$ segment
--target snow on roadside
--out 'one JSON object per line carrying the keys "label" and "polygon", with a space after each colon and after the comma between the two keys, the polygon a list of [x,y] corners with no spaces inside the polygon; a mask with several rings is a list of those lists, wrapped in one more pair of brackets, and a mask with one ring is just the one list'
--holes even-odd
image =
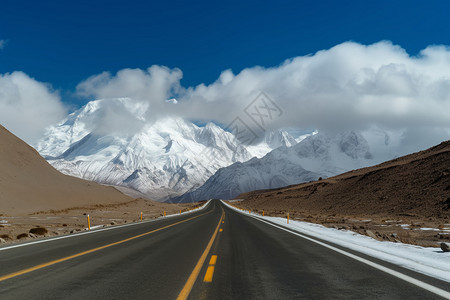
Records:
{"label": "snow on roadside", "polygon": [[384,241],[379,241],[364,235],[359,234],[352,231],[334,229],[318,224],[292,220],[287,224],[286,218],[262,216],[258,214],[244,211],[232,206],[224,201],[221,201],[228,207],[241,213],[269,221],[276,224],[289,228],[303,234],[317,238],[374,257],[433,277],[450,283],[450,253],[445,253],[438,248],[428,247],[424,247],[407,244]]}
{"label": "snow on roadside", "polygon": [[[169,218],[182,215],[187,214],[198,211],[203,209],[208,205],[211,200],[208,200],[206,203],[199,207],[192,209],[179,213],[172,214],[164,216],[161,216],[155,219],[147,219],[143,221],[149,222],[147,221],[152,221],[160,219]],[[91,230],[93,230],[103,228],[109,226],[105,224],[99,224],[101,225],[91,226]],[[135,221],[137,222],[127,223],[130,224],[138,224],[143,222],[141,221]],[[82,230],[87,231],[89,230],[87,227]]]}
{"label": "snow on roadside", "polygon": [[182,215],[194,212],[200,210],[204,209],[210,202],[212,200],[208,200],[206,203],[199,207],[189,210],[180,213],[170,214],[172,215],[161,216],[157,219],[164,218],[173,217]]}

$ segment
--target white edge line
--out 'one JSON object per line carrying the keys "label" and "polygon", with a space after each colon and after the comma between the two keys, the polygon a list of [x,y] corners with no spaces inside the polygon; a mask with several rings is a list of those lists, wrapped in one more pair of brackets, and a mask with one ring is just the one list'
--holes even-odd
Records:
{"label": "white edge line", "polygon": [[221,200],[225,205],[242,214],[253,218],[259,221],[280,229],[303,238],[337,252],[384,272],[410,283],[435,294],[445,298],[450,299],[450,293],[442,289],[436,287],[427,283],[421,281],[409,276],[388,268],[358,256],[335,247],[319,241],[294,231],[274,224],[251,215],[242,213],[241,211],[227,204]]}
{"label": "white edge line", "polygon": [[205,208],[209,204],[211,200],[208,200],[204,205],[196,209],[178,214],[168,215],[164,217],[160,217],[156,219],[149,220],[136,222],[127,224],[108,227],[94,230],[61,236],[40,240],[28,242],[21,244],[13,245],[5,247],[1,247],[0,250],[1,251],[32,245],[37,244],[54,241],[62,239],[78,237],[83,235],[101,232],[103,231],[112,230],[120,228],[132,226],[149,223],[162,220],[170,217],[179,216],[185,214],[196,212]]}

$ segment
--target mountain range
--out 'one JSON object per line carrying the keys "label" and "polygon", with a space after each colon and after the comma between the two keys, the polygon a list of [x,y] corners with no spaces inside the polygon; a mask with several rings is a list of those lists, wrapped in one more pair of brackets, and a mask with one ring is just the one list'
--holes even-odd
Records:
{"label": "mountain range", "polygon": [[[165,116],[154,119],[147,104],[128,98],[92,100],[58,124],[47,129],[45,136],[35,147],[56,169],[66,174],[104,184],[134,190],[151,199],[172,202],[190,202],[214,198],[230,199],[240,194],[254,190],[275,188],[334,176],[351,170],[374,165],[405,154],[398,152],[398,137],[378,129],[370,129],[365,131],[327,132],[315,132],[297,137],[292,136],[285,130],[266,131],[257,144],[244,145],[230,132],[213,123],[202,125],[174,116]],[[177,101],[169,101],[168,105],[177,105]]]}
{"label": "mountain range", "polygon": [[288,147],[298,142],[285,131],[269,131],[258,144],[250,146],[242,145],[231,133],[212,123],[201,126],[177,117],[165,117],[154,120],[148,117],[149,107],[129,98],[93,100],[70,115],[59,124],[48,128],[44,137],[35,148],[56,168],[66,174],[105,184],[128,187],[136,190],[155,200],[166,200],[198,188],[219,169],[235,163],[247,161],[254,157],[260,157],[281,146]]}
{"label": "mountain range", "polygon": [[179,197],[172,199],[173,202],[188,202],[192,199],[209,199],[214,198],[231,199],[242,193],[255,190],[276,188],[284,186],[306,182],[337,175],[347,171],[377,164],[395,156],[392,152],[388,134],[380,132],[385,141],[383,145],[376,147],[376,151],[371,150],[369,143],[361,132],[349,131],[342,133],[320,133],[309,136],[292,147],[281,146],[261,158],[253,158],[246,162],[238,162],[220,169],[199,188]]}

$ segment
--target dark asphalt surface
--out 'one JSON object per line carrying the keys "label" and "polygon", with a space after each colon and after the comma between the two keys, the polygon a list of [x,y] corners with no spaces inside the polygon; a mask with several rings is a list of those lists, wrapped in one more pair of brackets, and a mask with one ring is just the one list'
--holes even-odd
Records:
{"label": "dark asphalt surface", "polygon": [[[203,266],[188,299],[441,299],[434,294],[324,247],[229,209],[218,201],[212,201],[206,208],[198,212],[125,227],[0,251],[0,277],[18,271],[122,240],[182,221],[187,221],[138,238],[21,275],[0,282],[0,299],[176,299],[205,249],[213,234],[224,210],[225,219]],[[445,290],[450,291],[450,284],[374,259],[368,259]],[[203,282],[211,255],[218,255],[212,282]]]}

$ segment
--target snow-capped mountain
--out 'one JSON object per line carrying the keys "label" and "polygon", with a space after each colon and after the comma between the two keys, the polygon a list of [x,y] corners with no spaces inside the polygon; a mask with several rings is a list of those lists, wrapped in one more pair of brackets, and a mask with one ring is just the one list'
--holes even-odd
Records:
{"label": "snow-capped mountain", "polygon": [[[36,148],[54,167],[66,174],[102,183],[129,187],[137,190],[156,200],[164,200],[196,188],[202,184],[220,168],[228,166],[236,162],[244,162],[255,156],[260,157],[279,146],[289,146],[295,143],[295,139],[283,131],[270,132],[260,144],[247,147],[240,144],[231,133],[212,123],[200,126],[177,117],[166,117],[155,121],[148,117],[150,109],[147,105],[127,98],[105,99],[92,101],[77,111],[71,114],[60,124],[49,128],[45,136]],[[170,105],[176,105],[176,101],[169,101]]]}
{"label": "snow-capped mountain", "polygon": [[320,133],[308,136],[292,147],[280,147],[272,151],[260,159],[254,158],[244,163],[238,162],[225,168],[221,168],[200,187],[196,190],[173,199],[172,202],[189,202],[193,199],[198,200],[216,198],[231,199],[242,193],[254,190],[274,188],[318,179],[333,176],[351,170],[376,164],[393,157],[389,152],[389,143],[384,144],[383,149],[377,149],[376,156],[372,153],[369,144],[362,134],[354,131],[337,134],[328,134]]}

